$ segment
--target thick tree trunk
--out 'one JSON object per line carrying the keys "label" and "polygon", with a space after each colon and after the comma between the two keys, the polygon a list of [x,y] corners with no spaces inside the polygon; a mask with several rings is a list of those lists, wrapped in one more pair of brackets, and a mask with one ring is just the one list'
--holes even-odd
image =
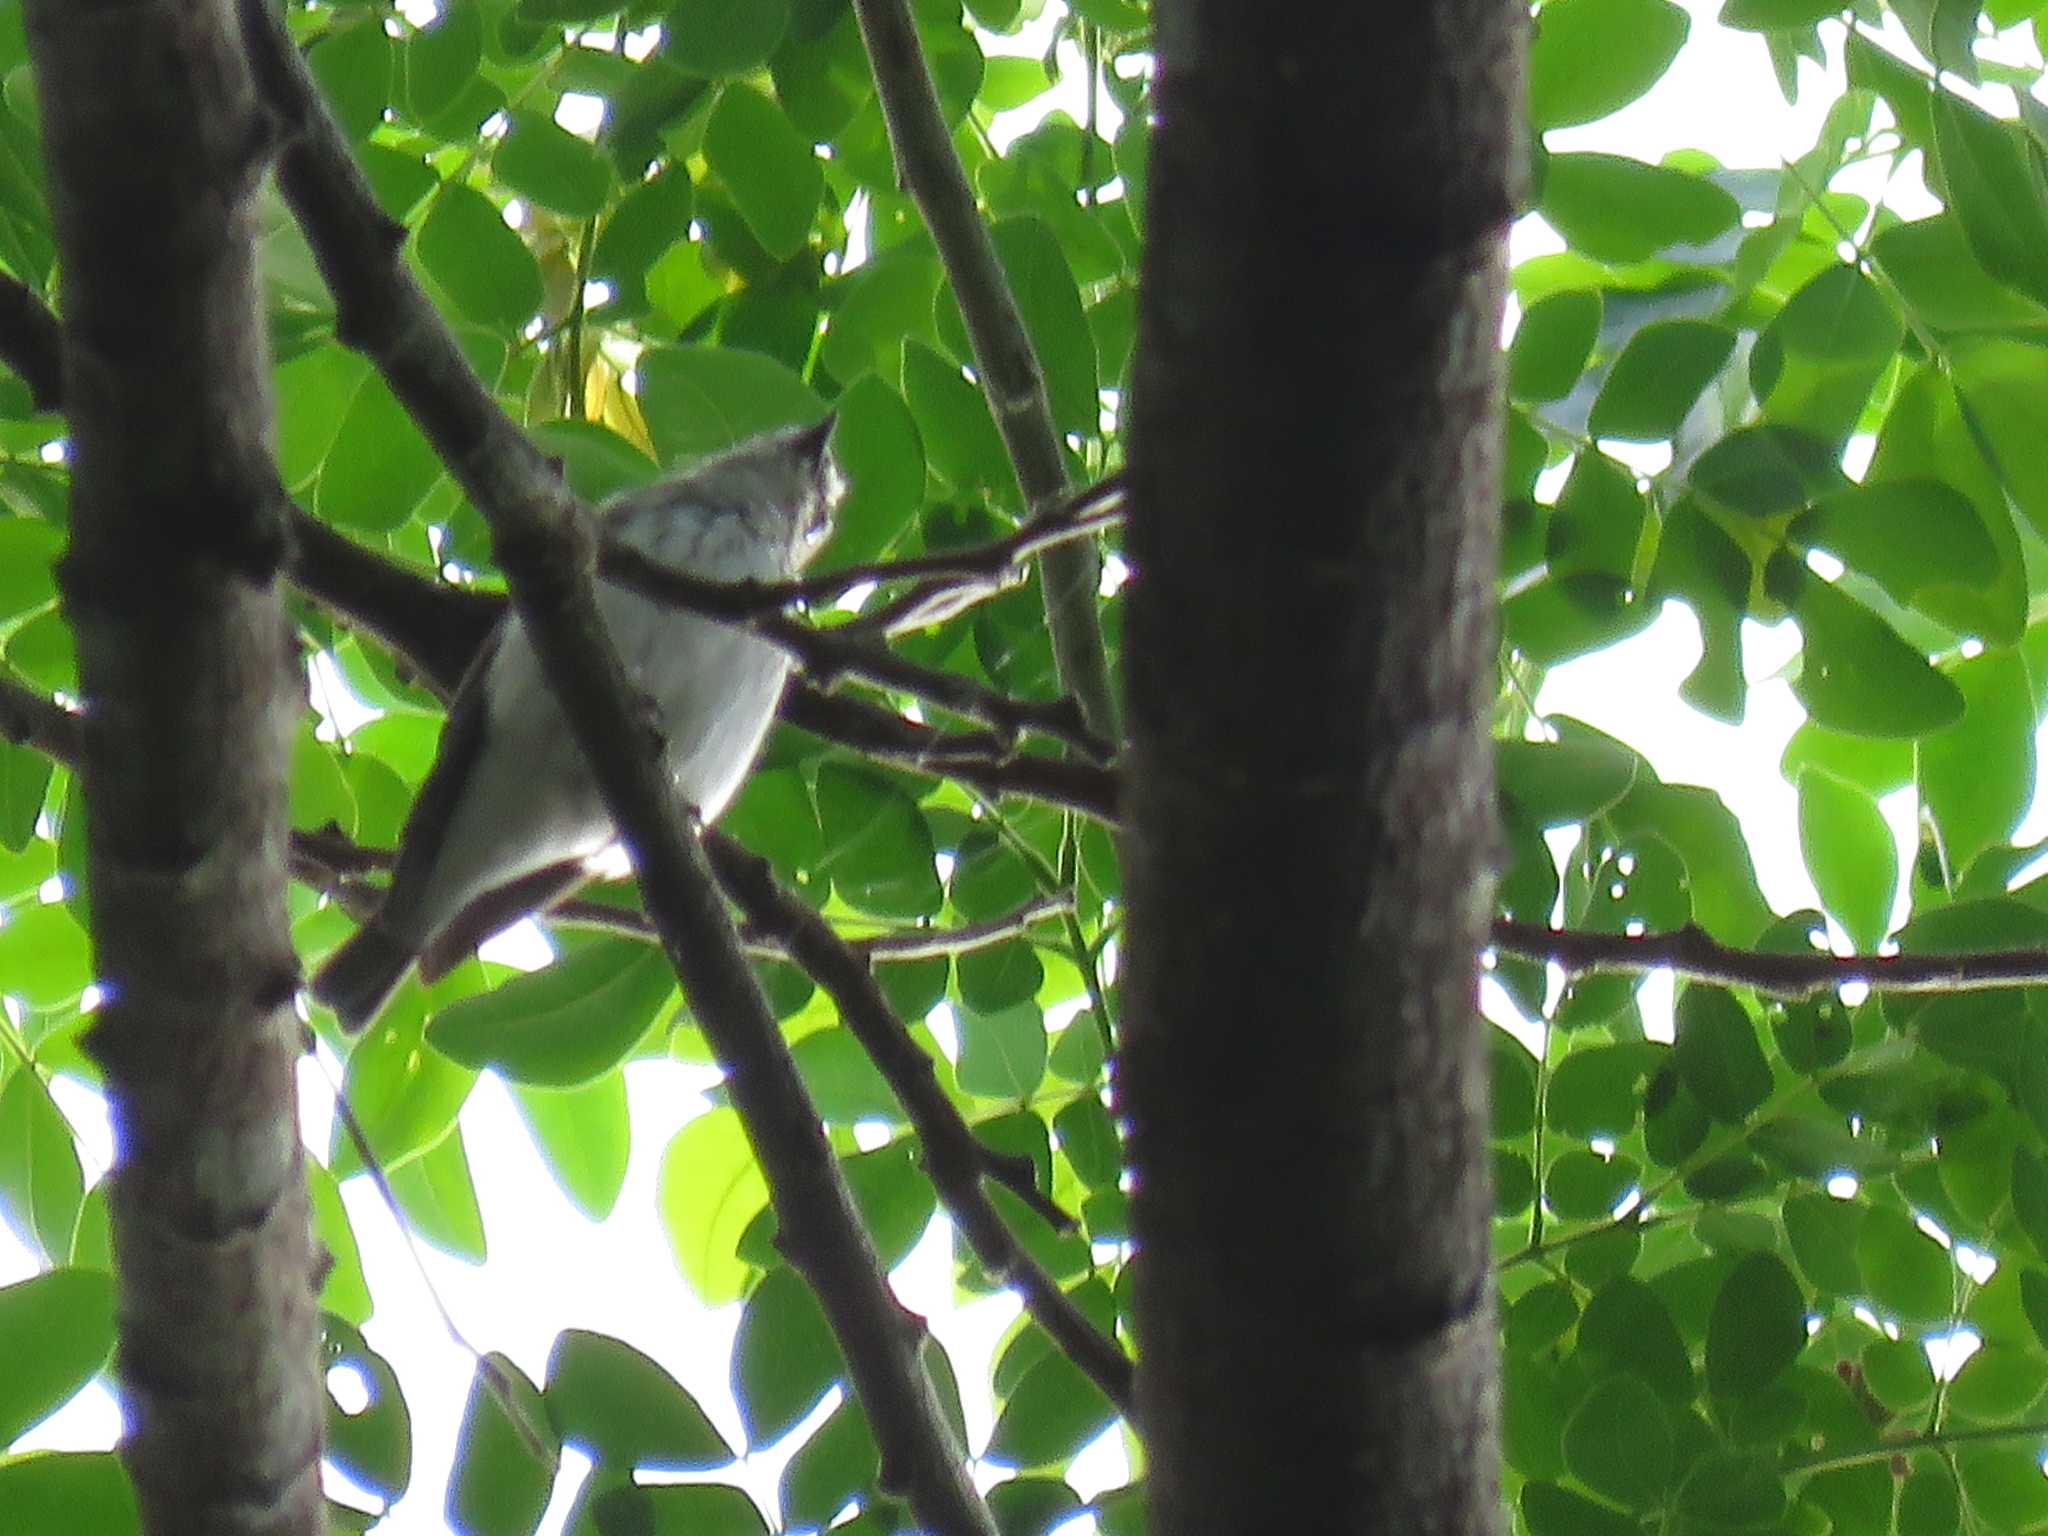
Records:
{"label": "thick tree trunk", "polygon": [[1480,1533],[1498,1525],[1495,1354],[1483,1034],[1474,1003],[1474,958],[1490,911],[1493,796],[1489,739],[1504,238],[1516,193],[1523,7],[1498,0],[1389,7],[1322,4],[1275,13],[1226,0],[1184,0],[1157,12],[1159,84],[1133,425],[1132,585],[1126,647],[1130,723],[1126,1047],[1120,1078],[1137,1179],[1139,1412],[1150,1461],[1151,1528],[1176,1535],[1283,1530]]}
{"label": "thick tree trunk", "polygon": [[322,1532],[316,1265],[294,1101],[296,963],[284,913],[289,737],[302,690],[280,601],[286,510],[266,448],[271,393],[250,208],[266,158],[265,140],[228,0],[168,4],[31,0],[27,10],[63,268],[64,382],[74,474],[70,545],[60,575],[79,654],[92,930],[106,1001],[88,1042],[104,1071],[118,1139],[109,1200],[121,1306],[117,1374],[129,1425],[124,1451],[150,1532]]}

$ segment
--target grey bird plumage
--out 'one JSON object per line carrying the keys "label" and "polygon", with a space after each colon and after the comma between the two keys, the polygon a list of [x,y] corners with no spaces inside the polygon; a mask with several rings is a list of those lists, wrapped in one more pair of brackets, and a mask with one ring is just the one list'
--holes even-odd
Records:
{"label": "grey bird plumage", "polygon": [[[448,969],[478,940],[578,882],[584,862],[617,839],[615,829],[516,614],[508,614],[479,655],[451,705],[438,753],[405,827],[391,883],[380,908],[315,974],[309,989],[353,1033],[369,1024],[415,962],[429,980]],[[621,494],[600,509],[605,532],[672,568],[715,579],[784,580],[797,572],[823,542],[846,486],[826,444],[833,421],[765,433],[677,477]],[[737,628],[661,604],[602,580],[596,589],[600,612],[630,674],[652,700],[665,736],[665,765],[679,795],[710,822],[736,792],[767,733],[790,665],[782,650]]]}

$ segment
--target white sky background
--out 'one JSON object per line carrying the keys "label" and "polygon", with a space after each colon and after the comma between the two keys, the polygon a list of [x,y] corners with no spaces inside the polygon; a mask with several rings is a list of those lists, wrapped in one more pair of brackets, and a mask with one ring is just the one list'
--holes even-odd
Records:
{"label": "white sky background", "polygon": [[[707,1071],[654,1061],[627,1069],[634,1144],[625,1188],[609,1221],[590,1224],[561,1196],[506,1093],[490,1076],[481,1079],[461,1117],[491,1257],[477,1268],[425,1248],[420,1261],[463,1334],[477,1349],[502,1351],[540,1382],[554,1336],[565,1327],[588,1327],[623,1337],[663,1363],[701,1402],[734,1445],[743,1440],[725,1376],[737,1307],[704,1312],[680,1280],[655,1213],[654,1182],[661,1151],[677,1128],[703,1108]],[[1785,741],[1803,718],[1784,681],[1769,679],[1797,651],[1797,630],[1746,625],[1745,656],[1753,686],[1745,724],[1732,728],[1699,716],[1677,698],[1677,686],[1699,659],[1698,631],[1688,611],[1671,604],[1646,632],[1611,650],[1553,671],[1538,698],[1543,711],[1576,716],[1637,746],[1665,779],[1715,787],[1742,821],[1766,896],[1779,911],[1818,903],[1798,856],[1795,795],[1775,769]],[[1602,123],[1550,135],[1552,149],[1599,148],[1653,161],[1676,147],[1704,148],[1730,167],[1773,166],[1808,149],[1840,84],[1841,26],[1827,24],[1831,79],[1802,65],[1803,103],[1789,107],[1779,95],[1761,39],[1717,27],[1718,0],[1685,0],[1694,28],[1671,71],[1648,97]],[[377,1529],[389,1536],[431,1536],[445,1530],[444,1488],[473,1360],[444,1330],[412,1258],[368,1179],[355,1178],[344,1189],[377,1310],[365,1334],[399,1372],[413,1419],[413,1489]],[[966,1387],[970,1445],[985,1444],[992,1420],[977,1391],[995,1343],[1018,1309],[1007,1297],[954,1306],[949,1225],[941,1218],[893,1279],[906,1304],[930,1317]],[[22,1438],[13,1448],[105,1448],[119,1430],[112,1397],[95,1387]],[[87,1091],[60,1079],[55,1096],[85,1140],[89,1178],[104,1170],[112,1154],[103,1106]],[[1082,1497],[1124,1480],[1121,1446],[1113,1431],[1075,1467]],[[310,1063],[300,1077],[309,1146],[325,1151],[331,1097],[327,1077]],[[772,1451],[708,1476],[745,1484],[771,1512],[783,1456]],[[1067,84],[998,126],[1001,142],[1055,104],[1081,117],[1081,90],[1069,56]],[[34,1273],[34,1260],[0,1225],[0,1285]],[[1915,843],[1913,796],[1904,790],[1883,805],[1906,857]],[[983,38],[989,52],[1042,55],[1050,24],[1042,21],[1018,38]],[[1888,200],[1912,217],[1933,207],[1910,176],[1892,185]],[[1559,246],[1533,218],[1515,231],[1517,259]],[[558,1532],[574,1479],[566,1479],[541,1530]],[[1488,1014],[1515,1025],[1503,996],[1487,986]],[[1873,199],[1885,192],[1879,179],[1836,181]],[[2020,840],[2048,827],[2038,799]],[[2009,114],[2010,97],[1994,89],[1979,98]]]}

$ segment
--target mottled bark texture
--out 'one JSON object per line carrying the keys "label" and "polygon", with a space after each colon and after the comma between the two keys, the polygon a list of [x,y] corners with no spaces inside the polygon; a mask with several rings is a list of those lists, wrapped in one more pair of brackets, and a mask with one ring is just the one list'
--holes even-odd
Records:
{"label": "mottled bark texture", "polygon": [[1491,687],[1504,239],[1518,184],[1523,8],[1506,0],[1262,8],[1224,0],[1182,0],[1157,10],[1159,81],[1133,422],[1127,674],[1130,725],[1126,1038],[1118,1085],[1134,1137],[1140,1425],[1149,1452],[1150,1528],[1179,1535],[1288,1530],[1473,1533],[1496,1529],[1499,1516],[1484,1045],[1473,980],[1492,892]]}
{"label": "mottled bark texture", "polygon": [[59,574],[79,657],[89,882],[96,967],[108,994],[87,1045],[104,1070],[117,1141],[109,1198],[120,1310],[116,1372],[129,1427],[123,1449],[150,1533],[322,1532],[316,1267],[294,1100],[296,963],[285,918],[286,786],[291,728],[302,692],[280,601],[286,509],[266,449],[271,389],[250,211],[267,147],[228,0],[32,0],[26,10],[63,271],[64,386],[73,469],[71,540]]}

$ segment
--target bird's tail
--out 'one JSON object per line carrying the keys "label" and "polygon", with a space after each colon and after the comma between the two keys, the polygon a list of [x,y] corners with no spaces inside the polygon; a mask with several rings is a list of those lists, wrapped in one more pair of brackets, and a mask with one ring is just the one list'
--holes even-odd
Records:
{"label": "bird's tail", "polygon": [[347,1033],[359,1033],[377,1016],[416,958],[416,949],[391,934],[380,921],[372,919],[331,955],[311,979],[309,989],[314,998],[331,1008]]}

